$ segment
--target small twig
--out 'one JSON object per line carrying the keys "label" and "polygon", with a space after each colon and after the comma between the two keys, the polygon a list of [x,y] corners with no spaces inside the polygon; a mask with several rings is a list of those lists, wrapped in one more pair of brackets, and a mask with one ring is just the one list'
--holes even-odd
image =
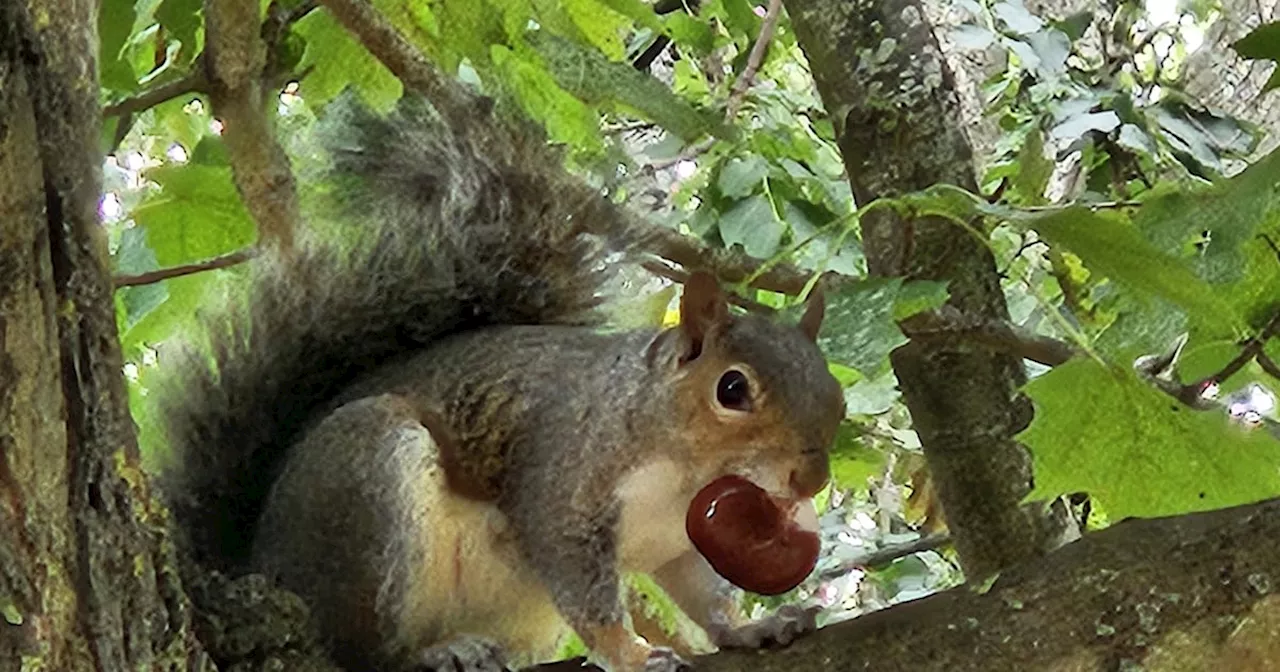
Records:
{"label": "small twig", "polygon": [[180,79],[172,81],[103,108],[103,117],[120,116],[122,126],[125,119],[174,98],[188,93],[203,92],[207,86],[202,63],[197,59],[193,72]]}
{"label": "small twig", "polygon": [[675,157],[647,164],[647,168],[654,171],[666,170],[683,161],[690,160],[707,151],[715,144],[715,138],[708,138],[683,150]]}
{"label": "small twig", "polygon": [[950,544],[951,540],[950,535],[943,533],[938,533],[925,536],[908,543],[882,548],[844,562],[838,566],[824,571],[820,575],[820,580],[830,580],[842,576],[855,569],[866,567],[879,567],[890,563],[898,559],[922,552],[936,550]]}
{"label": "small twig", "polygon": [[1265,353],[1260,351],[1256,357],[1256,361],[1265,372],[1280,381],[1280,366]]}
{"label": "small twig", "polygon": [[299,21],[319,7],[318,0],[306,0],[290,12],[286,20],[286,25],[291,25]]}
{"label": "small twig", "polygon": [[1280,331],[1280,311],[1277,311],[1259,333],[1254,337],[1245,342],[1240,352],[1219,371],[1188,385],[1197,390],[1203,390],[1208,384],[1220,383],[1226,380],[1243,368],[1251,360],[1256,359],[1269,339]]}
{"label": "small twig", "polygon": [[750,52],[746,66],[742,74],[735,83],[730,95],[727,106],[726,119],[731,120],[736,116],[755,77],[762,63],[776,28],[782,7],[782,0],[770,0],[766,13],[762,21],[760,33]]}
{"label": "small twig", "polygon": [[659,35],[655,39],[640,55],[636,57],[632,64],[635,69],[641,71],[648,71],[652,64],[662,52],[666,50],[670,43],[670,38],[665,35]]}
{"label": "small twig", "polygon": [[[771,0],[762,22],[761,29],[749,55],[747,64],[742,74],[735,83],[731,91],[726,107],[725,119],[730,122],[734,119],[745,100],[746,93],[750,88],[763,60],[773,36],[782,8],[782,0]],[[665,170],[683,161],[689,160],[709,150],[715,143],[715,138],[708,138],[680,152],[676,157],[647,164],[648,168],[655,171]]]}
{"label": "small twig", "polygon": [[994,190],[986,199],[989,204],[997,204],[1003,196],[1011,181],[1006,177],[1002,177]]}
{"label": "small twig", "polygon": [[1277,258],[1277,260],[1280,260],[1280,247],[1272,240],[1270,236],[1265,233],[1260,233],[1259,235],[1270,248]]}
{"label": "small twig", "polygon": [[998,272],[998,275],[1002,278],[1008,278],[1010,269],[1015,261],[1027,250],[1035,246],[1045,244],[1041,239],[1029,239],[1028,234],[1024,232],[1019,247],[1010,257],[1010,261],[1008,266]]}
{"label": "small twig", "polygon": [[[660,35],[633,61],[633,66],[636,70],[647,71],[660,54],[665,50],[670,43],[670,38],[666,35]],[[655,14],[660,16],[683,10],[693,13],[699,8],[699,0],[660,0],[651,7]]]}
{"label": "small twig", "polygon": [[625,122],[614,125],[606,125],[602,132],[608,134],[626,133],[657,128],[657,124],[652,122],[638,121],[632,122]]}
{"label": "small twig", "polygon": [[524,668],[519,672],[603,672],[602,669],[588,662],[584,656],[560,661],[539,664]]}
{"label": "small twig", "polygon": [[1105,201],[1103,202],[1087,203],[1071,202],[1073,203],[1032,206],[1021,206],[1014,209],[1023,212],[1054,212],[1074,207],[1084,208],[1093,211],[1118,209],[1141,206],[1143,202],[1130,200]]}
{"label": "small twig", "polygon": [[222,268],[233,266],[258,256],[257,248],[247,248],[242,250],[202,262],[152,271],[135,275],[126,275],[116,276],[113,281],[116,288],[153,284],[169,279]]}
{"label": "small twig", "polygon": [[1077,349],[1067,343],[1050,337],[1030,333],[1010,323],[968,318],[951,309],[945,308],[912,316],[901,323],[902,332],[909,338],[919,341],[941,341],[952,340],[982,345],[998,352],[1002,352],[1050,366],[1059,366],[1077,355]]}
{"label": "small twig", "polygon": [[[704,268],[726,282],[739,283],[753,275],[764,262],[750,257],[739,250],[727,248],[713,248],[692,237],[672,229],[628,218],[622,225],[622,237],[635,237],[637,248],[688,269]],[[795,296],[801,296],[810,277],[807,273],[788,265],[778,264],[752,281],[749,286]]]}
{"label": "small twig", "polygon": [[305,0],[298,6],[290,10],[285,9],[278,0],[274,0],[268,8],[267,16],[262,25],[261,38],[266,47],[267,61],[263,69],[264,79],[271,81],[274,89],[284,85],[279,79],[290,75],[280,62],[281,50],[277,47],[286,37],[294,25],[319,7],[317,0]]}
{"label": "small twig", "polygon": [[[684,284],[688,279],[689,273],[679,270],[658,262],[645,262],[640,265],[653,274],[679,284]],[[728,302],[752,312],[768,315],[776,313],[774,308],[732,293],[728,293]]]}

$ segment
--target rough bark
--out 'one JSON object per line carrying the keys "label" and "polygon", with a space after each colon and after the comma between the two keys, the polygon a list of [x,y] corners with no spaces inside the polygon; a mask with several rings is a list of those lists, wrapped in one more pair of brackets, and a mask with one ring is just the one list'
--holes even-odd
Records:
{"label": "rough bark", "polygon": [[100,178],[96,4],[87,0],[20,0],[0,4],[0,221],[4,254],[0,258],[0,600],[7,625],[0,626],[0,668],[77,670],[211,669],[192,632],[189,608],[174,571],[174,556],[163,531],[161,512],[147,491],[126,402],[104,237],[97,220]]}
{"label": "rough bark", "polygon": [[263,80],[268,46],[260,36],[259,0],[207,0],[204,4],[208,36],[204,62],[215,113],[224,123],[223,139],[231,160],[234,181],[244,203],[255,219],[263,242],[287,250],[291,249],[299,212],[295,180],[288,158],[276,138],[268,109],[275,101],[274,92],[268,89]]}
{"label": "rough bark", "polygon": [[724,653],[698,661],[698,672],[826,670],[989,672],[1125,670],[1231,671],[1248,672],[1280,669],[1280,601],[1274,593],[1280,585],[1280,499],[1258,504],[1174,518],[1127,521],[1083,538],[1041,559],[1006,571],[985,591],[962,587],[834,625],[770,654]]}
{"label": "rough bark", "polygon": [[[921,7],[913,0],[789,0],[787,5],[799,43],[808,58],[818,91],[833,122],[855,198],[860,205],[945,182],[976,192],[970,147],[957,123],[961,117],[953,80]],[[891,353],[893,367],[931,468],[966,574],[977,578],[1038,554],[1048,538],[1044,519],[1018,504],[1031,488],[1029,455],[1013,438],[1031,419],[1030,403],[1017,392],[1025,377],[1020,361],[1011,356],[937,342],[913,341]],[[951,295],[949,306],[971,317],[1000,323],[1009,317],[990,250],[963,229],[940,218],[924,217],[906,220],[883,208],[862,218],[863,244],[871,275],[948,281]]]}

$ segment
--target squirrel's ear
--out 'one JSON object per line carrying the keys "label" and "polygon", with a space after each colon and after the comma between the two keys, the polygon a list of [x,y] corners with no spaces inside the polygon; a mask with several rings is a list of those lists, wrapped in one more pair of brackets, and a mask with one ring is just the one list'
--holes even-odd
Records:
{"label": "squirrel's ear", "polygon": [[825,298],[821,288],[815,286],[811,291],[806,301],[806,308],[799,322],[798,326],[809,339],[816,342],[825,314]]}
{"label": "squirrel's ear", "polygon": [[685,283],[680,305],[681,320],[680,327],[689,340],[692,350],[687,359],[693,359],[700,353],[707,333],[717,323],[727,320],[729,315],[727,299],[714,276],[707,272],[699,271],[691,274]]}

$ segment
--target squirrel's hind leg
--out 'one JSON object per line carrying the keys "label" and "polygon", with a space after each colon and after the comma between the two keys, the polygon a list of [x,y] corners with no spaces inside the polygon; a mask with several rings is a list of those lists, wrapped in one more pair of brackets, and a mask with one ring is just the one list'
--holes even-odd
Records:
{"label": "squirrel's hind leg", "polygon": [[[475,662],[468,672],[483,672],[501,661],[488,650],[553,655],[559,620],[550,599],[504,538],[505,521],[493,504],[464,499],[446,488],[436,443],[421,422],[415,405],[405,398],[389,394],[352,401],[326,416],[293,447],[270,495],[257,532],[254,552],[257,568],[305,598],[338,663],[352,670],[416,669],[453,648],[457,663]],[[488,641],[485,645],[463,646],[463,634],[472,642]]]}

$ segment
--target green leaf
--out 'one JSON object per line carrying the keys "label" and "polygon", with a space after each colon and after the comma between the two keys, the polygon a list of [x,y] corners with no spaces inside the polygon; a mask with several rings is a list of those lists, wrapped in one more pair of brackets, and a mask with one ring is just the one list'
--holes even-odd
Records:
{"label": "green leaf", "polygon": [[165,166],[148,171],[146,176],[160,185],[161,191],[133,210],[132,217],[146,232],[147,242],[161,266],[174,266],[203,260],[238,250],[253,242],[256,236],[256,227],[233,185],[230,168],[190,164],[182,166]]}
{"label": "green leaf", "polygon": [[[1159,186],[1145,201],[1134,219],[1135,224],[1161,251],[1178,256],[1196,253],[1194,264],[1201,276],[1212,282],[1233,282],[1240,279],[1244,267],[1243,244],[1255,238],[1259,226],[1270,214],[1276,203],[1277,185],[1280,181],[1280,152],[1274,152],[1230,179],[1206,188],[1192,189],[1184,185]],[[1202,240],[1204,231],[1209,231],[1209,241],[1198,250],[1192,250],[1192,243]]]}
{"label": "green leaf", "polygon": [[1003,22],[1014,33],[1025,35],[1033,33],[1043,28],[1043,21],[1026,9],[1021,0],[1008,0],[996,4],[991,7],[992,14]]}
{"label": "green leaf", "polygon": [[674,12],[666,17],[664,22],[675,44],[683,48],[691,50],[693,55],[704,55],[710,53],[714,48],[714,32],[709,24],[683,12]]}
{"label": "green leaf", "polygon": [[99,60],[101,86],[113,93],[127,93],[137,89],[137,76],[123,52],[124,47],[132,34],[135,15],[134,2],[130,0],[103,0],[98,13],[98,29],[100,45]]}
{"label": "green leaf", "polygon": [[893,373],[891,371],[873,380],[861,379],[845,389],[844,397],[846,405],[846,412],[849,416],[866,415],[879,415],[892,409],[893,405],[901,398],[901,394],[897,387],[897,380]]}
{"label": "green leaf", "polygon": [[1229,426],[1223,413],[1192,411],[1138,379],[1130,370],[1110,370],[1092,360],[1077,359],[1051,370],[1025,387],[1037,408],[1032,425],[1018,437],[1032,452],[1037,485],[1031,496],[1037,499],[1083,490],[1098,498],[1114,520],[1134,516],[1161,516],[1240,505],[1280,494],[1280,443],[1265,431],[1249,432]]}
{"label": "green leaf", "polygon": [[1036,220],[1031,224],[1039,234],[1055,245],[1060,245],[1080,257],[1090,269],[1134,290],[1150,295],[1162,297],[1190,311],[1200,312],[1229,324],[1238,324],[1238,318],[1181,260],[1157,249],[1121,214],[1109,211],[1093,212],[1081,207],[1073,207]]}
{"label": "green leaf", "polygon": [[865,488],[870,478],[881,476],[888,458],[884,451],[877,449],[862,439],[858,431],[849,422],[842,422],[838,427],[836,439],[830,454],[832,480],[838,486],[848,488]]}
{"label": "green leaf", "polygon": [[726,246],[741,244],[748,255],[762,259],[770,257],[778,251],[784,228],[782,223],[777,220],[768,199],[761,195],[755,195],[739,202],[721,216],[719,223],[719,231]]}
{"label": "green leaf", "polygon": [[995,41],[996,37],[995,33],[983,26],[971,24],[962,24],[949,31],[948,36],[960,49],[969,50],[980,50],[985,49]]}
{"label": "green leaf", "polygon": [[1044,201],[1044,192],[1054,169],[1054,163],[1045,155],[1043,134],[1038,126],[1033,126],[1028,132],[1019,153],[1018,162],[1018,170],[1012,175],[1012,184],[1025,203],[1032,205],[1041,205]]}
{"label": "green leaf", "polygon": [[1234,42],[1231,46],[1241,57],[1249,59],[1262,59],[1274,61],[1280,61],[1280,22],[1273,22],[1259,26],[1245,36]]}
{"label": "green leaf", "polygon": [[676,285],[669,285],[658,291],[632,299],[622,299],[611,303],[610,310],[612,317],[609,324],[620,329],[632,329],[660,327],[663,323],[668,309],[677,292]]}
{"label": "green leaf", "polygon": [[1180,334],[1188,330],[1187,314],[1166,301],[1158,299],[1141,302],[1131,294],[1122,294],[1116,300],[1115,308],[1120,313],[1096,341],[1095,348],[1110,361],[1131,362],[1138,356],[1162,350]]}
{"label": "green leaf", "polygon": [[1036,69],[1039,76],[1046,79],[1061,75],[1065,71],[1067,59],[1070,53],[1071,46],[1070,41],[1064,33],[1055,29],[1045,29],[1026,36],[1026,42],[1036,54],[1038,61]]}
{"label": "green leaf", "polygon": [[191,63],[200,52],[197,35],[202,26],[201,14],[204,3],[200,0],[164,0],[156,11],[155,18],[168,32],[168,36],[182,43],[182,63]]}
{"label": "green leaf", "polygon": [[655,122],[687,141],[693,141],[708,133],[724,137],[732,134],[716,116],[699,111],[675,95],[666,85],[646,73],[639,72],[628,64],[609,61],[597,51],[585,48],[565,38],[542,31],[533,31],[526,34],[525,40],[542,57],[547,69],[559,85],[587,104],[595,105],[613,103],[634,111],[640,116]]}
{"label": "green leaf", "polygon": [[[119,248],[113,257],[116,272],[123,274],[134,275],[154,270],[159,267],[154,253],[146,243],[146,235],[144,230],[138,227],[124,229],[121,235]],[[125,311],[122,327],[126,332],[150,312],[166,301],[168,297],[168,289],[162,282],[153,284],[122,288],[117,292]]]}
{"label": "green leaf", "polygon": [[734,36],[743,36],[754,39],[758,32],[762,19],[755,14],[752,4],[747,0],[722,0],[722,5],[725,11],[726,25]]}
{"label": "green leaf", "polygon": [[609,60],[620,61],[626,57],[626,50],[622,38],[623,32],[630,27],[630,22],[623,16],[613,11],[596,0],[562,0],[562,6],[590,44],[598,48]]}
{"label": "green leaf", "polygon": [[180,97],[162,103],[153,108],[154,122],[149,132],[169,139],[180,144],[190,153],[207,138],[221,146],[220,138],[212,135],[209,129],[211,118],[208,112],[210,106],[202,101],[201,111],[197,112],[188,107],[191,97]]}
{"label": "green leaf", "polygon": [[1059,21],[1052,22],[1052,25],[1067,35],[1069,39],[1073,42],[1081,38],[1093,22],[1094,18],[1093,11],[1085,10],[1074,13]]}
{"label": "green leaf", "polygon": [[740,199],[752,193],[768,174],[769,166],[762,158],[754,155],[743,158],[733,158],[722,167],[717,184],[720,190],[724,196],[735,199]]}
{"label": "green leaf", "polygon": [[597,0],[603,5],[615,12],[632,20],[638,25],[660,33],[662,29],[661,20],[650,5],[640,0]]}
{"label": "green leaf", "polygon": [[302,69],[312,68],[300,84],[301,93],[312,109],[320,110],[348,86],[352,86],[367,105],[378,111],[388,111],[401,96],[402,88],[400,81],[347,32],[328,12],[311,12],[296,24],[293,30],[306,39],[307,45],[301,63]]}
{"label": "green leaf", "polygon": [[894,319],[894,306],[902,290],[902,278],[871,278],[846,284],[827,297],[826,317],[818,341],[819,346],[830,360],[853,368],[869,379],[874,379],[887,370],[889,352],[908,342]]}
{"label": "green leaf", "polygon": [[597,152],[603,149],[603,141],[600,134],[598,113],[562,89],[551,75],[539,63],[527,61],[519,54],[503,47],[494,45],[491,58],[507,85],[526,113],[546,127],[550,139],[554,142],[566,143],[584,151]]}
{"label": "green leaf", "polygon": [[895,320],[902,320],[923,312],[940,308],[949,298],[948,282],[938,281],[911,281],[903,285],[894,301],[893,310],[893,316]]}

